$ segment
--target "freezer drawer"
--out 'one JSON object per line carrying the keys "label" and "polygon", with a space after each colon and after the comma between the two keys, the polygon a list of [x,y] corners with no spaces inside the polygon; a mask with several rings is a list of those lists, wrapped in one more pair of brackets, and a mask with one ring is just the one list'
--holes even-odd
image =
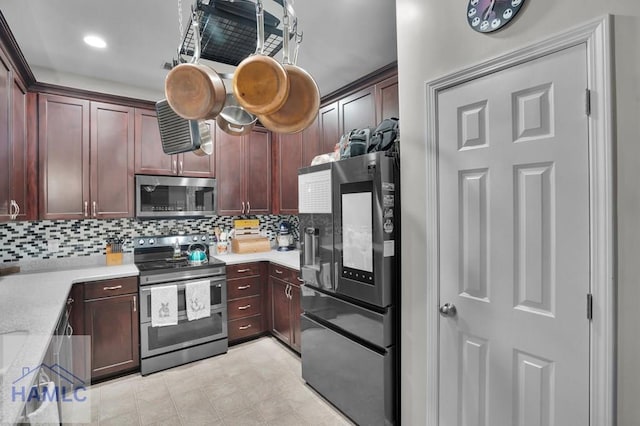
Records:
{"label": "freezer drawer", "polygon": [[395,348],[391,347],[384,353],[379,353],[363,346],[324,326],[303,314],[301,318],[302,334],[302,375],[308,384],[358,424],[365,425],[395,425],[397,403],[395,377]]}
{"label": "freezer drawer", "polygon": [[319,291],[306,284],[302,286],[302,307],[305,313],[323,320],[374,345],[384,348],[394,346],[394,307],[388,307],[381,313],[367,309],[339,298]]}

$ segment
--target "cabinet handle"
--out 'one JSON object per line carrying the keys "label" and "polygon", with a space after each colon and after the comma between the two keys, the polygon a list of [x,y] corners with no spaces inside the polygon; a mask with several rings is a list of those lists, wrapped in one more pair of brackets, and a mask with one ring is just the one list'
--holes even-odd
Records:
{"label": "cabinet handle", "polygon": [[17,209],[17,202],[16,204],[15,200],[10,200],[10,204],[9,209],[10,220],[15,220],[17,216],[17,212],[16,207]]}
{"label": "cabinet handle", "polygon": [[133,298],[133,312],[137,312],[137,296],[134,295]]}
{"label": "cabinet handle", "polygon": [[20,213],[20,208],[18,203],[14,200],[14,202],[16,210],[14,219],[17,218],[17,217]]}
{"label": "cabinet handle", "polygon": [[121,289],[122,287],[122,285],[116,285],[118,286],[104,287],[103,290],[105,291]]}
{"label": "cabinet handle", "polygon": [[245,204],[243,200],[242,203],[241,214],[244,214],[245,212]]}
{"label": "cabinet handle", "polygon": [[70,297],[67,299],[67,303],[65,304],[70,305],[72,304],[76,301],[72,298]]}
{"label": "cabinet handle", "polygon": [[177,174],[177,160],[173,160],[172,165],[172,172],[175,174]]}
{"label": "cabinet handle", "polygon": [[250,204],[249,200],[248,202],[247,200],[247,214],[250,214],[251,209]]}
{"label": "cabinet handle", "polygon": [[243,273],[248,272],[252,269],[248,269],[249,268],[245,269],[239,269],[238,268],[237,273]]}
{"label": "cabinet handle", "polygon": [[283,274],[283,272],[277,269],[274,269],[275,273],[279,274]]}
{"label": "cabinet handle", "polygon": [[296,277],[297,280],[302,283],[305,281],[299,277]]}
{"label": "cabinet handle", "polygon": [[244,286],[238,286],[237,289],[239,290],[243,290],[248,289],[252,286],[251,285],[248,285]]}
{"label": "cabinet handle", "polygon": [[288,283],[287,286],[285,288],[285,294],[288,299],[289,297],[289,290],[290,286]]}
{"label": "cabinet handle", "polygon": [[245,330],[251,328],[251,324],[247,324],[249,325],[241,326],[240,325],[239,330]]}
{"label": "cabinet handle", "polygon": [[179,163],[179,174],[182,175],[184,170],[183,164],[183,160],[180,160]]}
{"label": "cabinet handle", "polygon": [[92,203],[92,213],[93,217],[96,217],[97,215],[97,203],[98,202],[94,201]]}
{"label": "cabinet handle", "polygon": [[89,216],[88,211],[88,201],[84,201],[84,216],[85,218]]}
{"label": "cabinet handle", "polygon": [[240,306],[239,305],[238,310],[244,310],[248,309],[253,305],[249,304],[248,305]]}

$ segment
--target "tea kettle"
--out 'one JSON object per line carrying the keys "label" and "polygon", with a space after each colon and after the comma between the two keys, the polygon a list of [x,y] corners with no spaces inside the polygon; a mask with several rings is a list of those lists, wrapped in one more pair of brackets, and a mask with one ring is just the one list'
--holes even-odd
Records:
{"label": "tea kettle", "polygon": [[293,235],[291,233],[291,227],[289,221],[284,221],[280,223],[278,233],[277,240],[278,246],[277,251],[287,251],[292,250],[295,248]]}
{"label": "tea kettle", "polygon": [[188,261],[191,265],[200,265],[205,263],[208,261],[206,252],[206,248],[204,244],[198,243],[194,243],[189,246],[186,253]]}

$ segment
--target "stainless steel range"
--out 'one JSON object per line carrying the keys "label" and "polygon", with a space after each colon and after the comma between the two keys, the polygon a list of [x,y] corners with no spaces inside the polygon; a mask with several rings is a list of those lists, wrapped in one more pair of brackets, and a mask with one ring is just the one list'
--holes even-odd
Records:
{"label": "stainless steel range", "polygon": [[[140,312],[141,374],[144,375],[226,352],[228,347],[227,320],[227,296],[225,263],[209,255],[209,235],[193,235],[151,236],[137,237],[134,241],[134,261],[139,270]],[[208,299],[198,301],[194,294],[208,294]],[[194,303],[201,312],[193,319]],[[202,292],[194,293],[194,288]]]}

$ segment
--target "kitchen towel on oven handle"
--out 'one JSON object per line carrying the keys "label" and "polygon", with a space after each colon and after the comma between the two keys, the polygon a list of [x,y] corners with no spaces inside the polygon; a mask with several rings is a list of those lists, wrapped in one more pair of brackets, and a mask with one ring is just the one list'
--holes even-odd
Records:
{"label": "kitchen towel on oven handle", "polygon": [[151,287],[151,325],[154,327],[169,326],[178,324],[178,290],[177,285],[170,285],[166,286]]}
{"label": "kitchen towel on oven handle", "polygon": [[210,316],[211,307],[210,300],[211,296],[210,291],[210,280],[204,280],[202,281],[190,282],[185,285],[185,293],[186,303],[187,319],[190,321],[208,317]]}

